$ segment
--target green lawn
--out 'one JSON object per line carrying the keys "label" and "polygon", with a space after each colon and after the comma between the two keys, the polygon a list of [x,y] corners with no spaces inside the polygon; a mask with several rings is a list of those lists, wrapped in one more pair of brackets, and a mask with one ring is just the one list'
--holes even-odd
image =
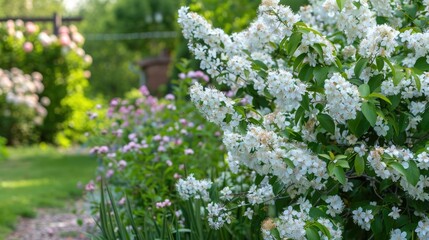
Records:
{"label": "green lawn", "polygon": [[71,153],[71,151],[62,151],[52,148],[43,148],[30,147],[22,148],[8,149],[9,157],[5,160],[0,162],[0,239],[4,239],[6,235],[12,231],[17,221],[19,216],[30,217],[34,217],[36,208],[41,207],[62,207],[65,202],[69,202],[82,196],[83,190],[77,187],[79,182],[84,186],[89,179],[93,178],[97,164],[95,158],[82,154]]}

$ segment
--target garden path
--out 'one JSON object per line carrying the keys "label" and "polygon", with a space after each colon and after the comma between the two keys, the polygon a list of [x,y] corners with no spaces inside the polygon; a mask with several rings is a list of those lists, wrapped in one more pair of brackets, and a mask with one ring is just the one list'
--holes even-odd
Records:
{"label": "garden path", "polygon": [[[16,231],[9,236],[6,240],[84,240],[91,239],[85,234],[89,232],[93,232],[95,225],[94,221],[88,212],[87,206],[84,201],[81,200],[74,203],[69,204],[69,206],[64,209],[38,209],[36,218],[22,218],[17,226]],[[79,221],[82,224],[78,224]]]}

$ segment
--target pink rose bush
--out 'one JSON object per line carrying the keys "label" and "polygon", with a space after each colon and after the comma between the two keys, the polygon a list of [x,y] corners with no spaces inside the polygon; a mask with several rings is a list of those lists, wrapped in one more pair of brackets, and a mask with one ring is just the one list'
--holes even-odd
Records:
{"label": "pink rose bush", "polygon": [[48,100],[47,99],[41,100],[38,95],[43,91],[44,87],[41,74],[36,72],[31,75],[24,74],[20,69],[13,68],[9,71],[0,69],[0,130],[0,135],[8,139],[10,144],[28,143],[30,141],[36,126],[40,126],[47,114],[46,107],[42,104]]}
{"label": "pink rose bush", "polygon": [[61,26],[58,37],[43,30],[35,23],[19,21],[0,23],[0,68],[5,69],[19,68],[26,74],[37,72],[43,75],[43,81],[44,89],[37,93],[40,99],[49,99],[50,103],[45,106],[47,113],[37,130],[32,133],[31,141],[43,141],[65,145],[83,140],[82,133],[91,127],[84,121],[86,112],[93,107],[94,103],[84,95],[89,85],[87,77],[90,75],[85,71],[91,64],[91,57],[86,54],[83,48],[84,39],[75,26]]}

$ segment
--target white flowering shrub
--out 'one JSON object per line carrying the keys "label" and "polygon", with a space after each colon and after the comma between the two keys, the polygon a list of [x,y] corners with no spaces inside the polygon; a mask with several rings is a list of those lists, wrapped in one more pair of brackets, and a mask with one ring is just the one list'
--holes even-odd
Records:
{"label": "white flowering shrub", "polygon": [[[230,225],[243,223],[242,218],[250,218],[265,239],[429,239],[429,160],[427,143],[429,136],[429,1],[385,0],[310,0],[311,4],[294,13],[289,7],[280,5],[278,0],[263,0],[258,10],[258,16],[245,31],[228,35],[185,7],[179,9],[179,23],[183,28],[183,34],[200,65],[216,82],[213,87],[203,87],[197,83],[190,90],[192,100],[206,118],[220,126],[224,132],[224,143],[228,153],[226,159],[233,174],[254,174],[252,187],[238,188],[228,184],[219,190],[221,197],[212,194],[203,217],[207,218],[210,226],[217,229]],[[228,97],[219,90],[230,88],[234,93]],[[178,183],[178,190],[185,188]]]}

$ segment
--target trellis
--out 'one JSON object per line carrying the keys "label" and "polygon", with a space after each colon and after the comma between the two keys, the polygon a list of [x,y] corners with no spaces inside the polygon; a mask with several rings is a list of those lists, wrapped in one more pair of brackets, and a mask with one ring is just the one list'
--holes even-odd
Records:
{"label": "trellis", "polygon": [[63,22],[79,22],[83,20],[83,17],[79,16],[71,17],[63,17],[59,14],[54,12],[52,17],[6,17],[0,18],[0,22],[5,22],[11,20],[21,20],[25,22],[51,22],[53,26],[53,33],[57,36],[59,32],[59,28],[62,26]]}

